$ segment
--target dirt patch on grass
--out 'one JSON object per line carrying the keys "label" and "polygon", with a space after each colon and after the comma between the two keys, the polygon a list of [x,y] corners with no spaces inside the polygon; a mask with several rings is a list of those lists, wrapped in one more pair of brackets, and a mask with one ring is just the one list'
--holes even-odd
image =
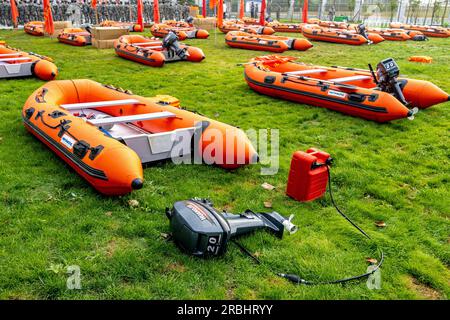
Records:
{"label": "dirt patch on grass", "polygon": [[417,279],[412,276],[408,276],[407,278],[408,284],[407,284],[409,288],[419,295],[421,298],[429,300],[439,300],[443,299],[443,298],[440,292],[422,283]]}
{"label": "dirt patch on grass", "polygon": [[108,244],[106,250],[106,254],[110,259],[113,256],[116,250],[117,246],[117,244],[115,240],[111,240]]}
{"label": "dirt patch on grass", "polygon": [[167,270],[172,271],[181,272],[185,272],[186,270],[185,266],[179,263],[175,262],[176,263],[169,263],[167,266]]}

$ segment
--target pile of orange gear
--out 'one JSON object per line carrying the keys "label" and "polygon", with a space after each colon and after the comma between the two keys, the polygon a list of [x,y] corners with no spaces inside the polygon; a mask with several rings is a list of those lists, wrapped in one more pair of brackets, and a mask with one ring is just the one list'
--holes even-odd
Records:
{"label": "pile of orange gear", "polygon": [[412,56],[408,58],[408,61],[415,62],[430,63],[434,60],[431,57],[427,56]]}

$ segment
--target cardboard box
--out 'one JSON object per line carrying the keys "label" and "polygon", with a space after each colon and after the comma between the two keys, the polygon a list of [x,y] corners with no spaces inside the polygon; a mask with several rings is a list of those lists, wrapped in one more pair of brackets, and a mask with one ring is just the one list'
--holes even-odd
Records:
{"label": "cardboard box", "polygon": [[189,6],[189,14],[190,16],[195,17],[199,15],[199,7],[195,6],[191,6],[190,8]]}
{"label": "cardboard box", "polygon": [[72,22],[68,21],[54,21],[53,25],[54,25],[55,30],[57,29],[72,28]]}
{"label": "cardboard box", "polygon": [[45,33],[45,36],[47,36],[53,39],[57,38],[57,36],[61,33],[63,29],[67,28],[71,28],[73,27],[71,22],[69,21],[54,21],[54,33],[52,34]]}
{"label": "cardboard box", "polygon": [[115,40],[102,40],[92,39],[92,46],[98,49],[107,49],[114,48],[114,44]]}
{"label": "cardboard box", "polygon": [[91,30],[92,36],[97,40],[114,40],[119,38],[120,36],[129,34],[129,31],[127,27],[92,27]]}
{"label": "cardboard box", "polygon": [[210,31],[210,30],[214,30],[215,28],[216,19],[214,18],[195,18],[193,22],[194,26],[200,29],[204,29]]}

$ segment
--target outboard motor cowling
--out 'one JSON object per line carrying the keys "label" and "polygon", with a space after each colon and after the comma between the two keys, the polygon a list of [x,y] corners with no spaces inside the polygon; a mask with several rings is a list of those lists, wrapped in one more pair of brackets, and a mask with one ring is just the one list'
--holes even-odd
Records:
{"label": "outboard motor cowling", "polygon": [[175,54],[181,58],[182,59],[186,58],[188,55],[187,51],[184,49],[180,48],[179,41],[178,43],[178,38],[174,32],[170,31],[164,38],[162,41],[162,46],[168,50],[170,52]]}
{"label": "outboard motor cowling", "polygon": [[356,28],[357,33],[363,36],[369,43],[369,44],[373,42],[369,39],[369,38],[366,28],[364,24],[359,24]]}
{"label": "outboard motor cowling", "polygon": [[400,83],[397,79],[400,73],[399,68],[397,64],[393,58],[388,58],[378,63],[376,73],[379,88],[383,91],[393,94],[403,105],[408,105],[408,102],[406,101],[401,88]]}

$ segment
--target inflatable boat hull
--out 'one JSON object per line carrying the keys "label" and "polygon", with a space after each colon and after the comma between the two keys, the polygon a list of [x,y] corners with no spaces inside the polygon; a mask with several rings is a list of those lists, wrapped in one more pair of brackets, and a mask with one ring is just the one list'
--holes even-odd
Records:
{"label": "inflatable boat hull", "polygon": [[76,28],[67,28],[69,29],[64,29],[57,37],[59,42],[67,44],[74,46],[82,46],[91,45],[91,34],[88,32],[82,29]]}
{"label": "inflatable boat hull", "polygon": [[[291,58],[276,57],[270,56],[257,58],[245,66],[245,78],[249,86],[254,90],[260,93],[297,102],[323,107],[362,118],[379,122],[386,122],[407,117],[412,115],[412,111],[404,105],[392,95],[375,89],[376,85],[370,75],[369,71],[359,70],[348,68],[313,66],[291,62]],[[443,91],[433,84],[427,81],[411,79],[400,79],[403,84],[403,93],[411,107],[426,108],[432,105],[448,101],[448,94]],[[277,61],[277,64],[272,64],[272,61]]]}
{"label": "inflatable boat hull", "polygon": [[125,35],[116,40],[114,46],[117,55],[123,58],[154,67],[162,67],[167,62],[183,61],[200,62],[205,58],[203,51],[199,48],[182,44],[180,44],[180,48],[186,50],[188,54],[182,58],[168,51],[162,47],[162,43],[160,40],[153,38],[148,38],[138,35]]}
{"label": "inflatable boat hull", "polygon": [[31,53],[24,52],[17,49],[6,46],[0,45],[0,78],[11,78],[31,76],[35,76],[40,79],[48,81],[55,79],[58,74],[58,70],[57,68],[50,58]]}
{"label": "inflatable boat hull", "polygon": [[36,36],[44,36],[44,23],[40,21],[33,21],[26,23],[24,26],[24,32],[31,35]]}
{"label": "inflatable boat hull", "polygon": [[[126,143],[142,136],[150,149],[149,141],[156,135],[156,142],[164,134],[183,130],[200,127],[199,135],[189,136],[188,145],[198,145],[195,156],[204,162],[226,168],[233,169],[257,161],[257,155],[251,143],[241,130],[182,109],[170,103],[158,102],[153,98],[144,98],[127,91],[108,86],[89,80],[65,80],[48,82],[30,96],[23,107],[22,116],[26,128],[60,157],[102,194],[114,196],[126,194],[143,186],[142,158]],[[126,133],[116,136],[116,126],[123,126]],[[100,112],[104,117],[91,117]],[[158,149],[167,149],[166,144],[162,144]],[[146,152],[138,145],[137,152]],[[112,123],[114,127],[108,127],[107,123]],[[217,134],[222,135],[220,140]]]}
{"label": "inflatable boat hull", "polygon": [[309,49],[314,46],[309,41],[305,39],[284,37],[280,36],[255,35],[237,31],[233,31],[226,34],[225,39],[226,44],[230,47],[251,50],[270,51],[272,52],[281,53],[287,50],[295,50],[304,51]]}

